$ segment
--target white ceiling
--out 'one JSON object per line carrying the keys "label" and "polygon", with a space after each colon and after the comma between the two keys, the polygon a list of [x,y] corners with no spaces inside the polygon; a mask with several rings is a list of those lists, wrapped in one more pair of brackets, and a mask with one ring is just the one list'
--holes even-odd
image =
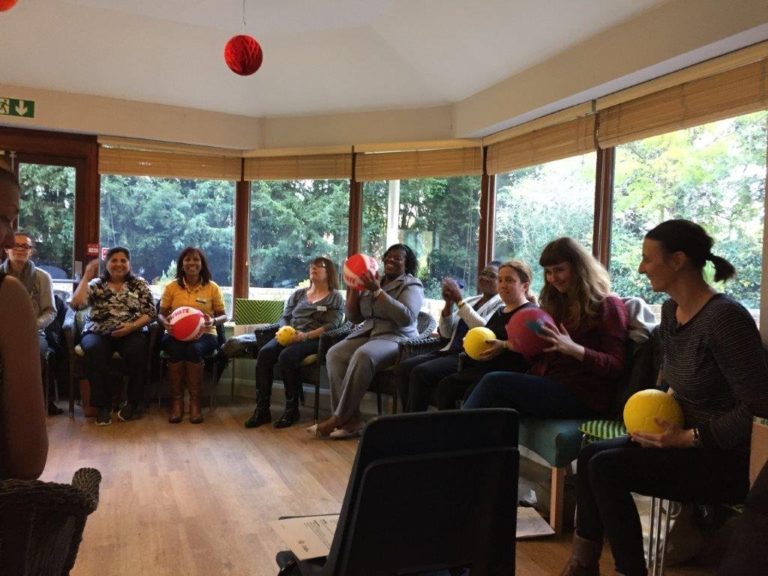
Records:
{"label": "white ceiling", "polygon": [[664,0],[245,0],[246,32],[256,37],[264,49],[264,66],[251,77],[238,77],[225,66],[222,49],[230,36],[243,32],[243,0],[20,0],[14,9],[0,14],[0,83],[163,104],[259,117],[437,106],[457,102],[551,57],[600,32],[668,1]]}

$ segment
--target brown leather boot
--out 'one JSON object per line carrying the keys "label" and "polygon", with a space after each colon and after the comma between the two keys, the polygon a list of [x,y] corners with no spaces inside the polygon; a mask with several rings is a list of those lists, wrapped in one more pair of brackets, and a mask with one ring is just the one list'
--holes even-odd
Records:
{"label": "brown leather boot", "polygon": [[602,547],[602,542],[596,542],[585,539],[574,533],[571,556],[568,561],[560,576],[599,576],[599,559],[601,555]]}
{"label": "brown leather boot", "polygon": [[169,362],[167,366],[171,396],[171,407],[168,421],[171,423],[177,423],[181,422],[184,412],[184,392],[185,370],[184,362]]}
{"label": "brown leather boot", "polygon": [[185,362],[186,370],[186,381],[190,396],[190,409],[189,407],[190,422],[194,424],[198,424],[203,422],[203,418],[201,408],[201,400],[203,384],[204,363]]}

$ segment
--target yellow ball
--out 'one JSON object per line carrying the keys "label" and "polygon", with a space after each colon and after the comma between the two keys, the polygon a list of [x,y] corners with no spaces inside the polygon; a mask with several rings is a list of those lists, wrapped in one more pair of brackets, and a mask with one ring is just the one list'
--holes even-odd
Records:
{"label": "yellow ball", "polygon": [[289,325],[285,325],[278,329],[276,333],[275,338],[279,344],[283,346],[287,346],[294,342],[297,333],[296,329]]}
{"label": "yellow ball", "polygon": [[661,433],[665,430],[656,424],[655,419],[663,420],[679,426],[683,426],[684,420],[683,413],[678,403],[672,395],[656,389],[649,389],[639,391],[630,397],[625,405],[623,415],[625,426],[630,434],[637,432],[652,433]]}
{"label": "yellow ball", "polygon": [[496,340],[496,336],[493,331],[485,327],[477,327],[469,330],[463,340],[463,344],[464,350],[470,358],[477,360],[481,360],[480,354],[490,347],[487,341],[492,340]]}

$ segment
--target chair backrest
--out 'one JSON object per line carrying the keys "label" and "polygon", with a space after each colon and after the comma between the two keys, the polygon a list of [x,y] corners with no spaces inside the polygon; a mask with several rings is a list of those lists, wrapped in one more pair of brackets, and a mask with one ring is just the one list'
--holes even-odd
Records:
{"label": "chair backrest", "polygon": [[385,416],[375,419],[367,425],[359,445],[330,553],[323,569],[325,575],[372,574],[412,574],[428,570],[471,565],[473,576],[514,574],[514,545],[516,521],[518,458],[517,448],[518,420],[516,411],[506,409],[467,410]]}
{"label": "chair backrest", "polygon": [[425,338],[430,336],[434,331],[437,326],[437,322],[428,312],[420,311],[417,318],[417,329],[419,334],[419,338]]}
{"label": "chair backrest", "polygon": [[621,420],[624,406],[629,397],[640,390],[656,387],[658,375],[661,364],[661,346],[659,330],[657,326],[652,331],[648,339],[644,342],[639,344],[629,340],[627,345],[625,373],[620,380],[617,387],[617,393],[612,406],[611,413],[613,417]]}
{"label": "chair backrest", "polygon": [[37,481],[7,480],[0,482],[0,574],[23,576],[61,576],[69,574],[75,562],[87,516],[97,508],[101,476],[97,469],[83,468],[75,473],[71,485]]}
{"label": "chair backrest", "polygon": [[277,300],[256,300],[239,298],[235,300],[233,310],[233,319],[235,323],[239,325],[246,324],[271,324],[279,321],[284,309],[284,302]]}

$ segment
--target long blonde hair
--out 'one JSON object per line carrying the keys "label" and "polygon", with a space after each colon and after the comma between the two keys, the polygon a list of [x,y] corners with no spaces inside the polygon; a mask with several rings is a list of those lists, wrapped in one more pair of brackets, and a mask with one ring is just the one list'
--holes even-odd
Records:
{"label": "long blonde hair", "polygon": [[582,246],[571,237],[563,237],[547,243],[538,262],[543,267],[566,263],[571,264],[572,274],[571,284],[566,294],[562,294],[550,284],[546,282],[546,271],[544,286],[540,294],[540,306],[550,314],[556,321],[565,323],[573,328],[579,327],[583,321],[596,316],[603,301],[611,292],[610,278],[606,269]]}

